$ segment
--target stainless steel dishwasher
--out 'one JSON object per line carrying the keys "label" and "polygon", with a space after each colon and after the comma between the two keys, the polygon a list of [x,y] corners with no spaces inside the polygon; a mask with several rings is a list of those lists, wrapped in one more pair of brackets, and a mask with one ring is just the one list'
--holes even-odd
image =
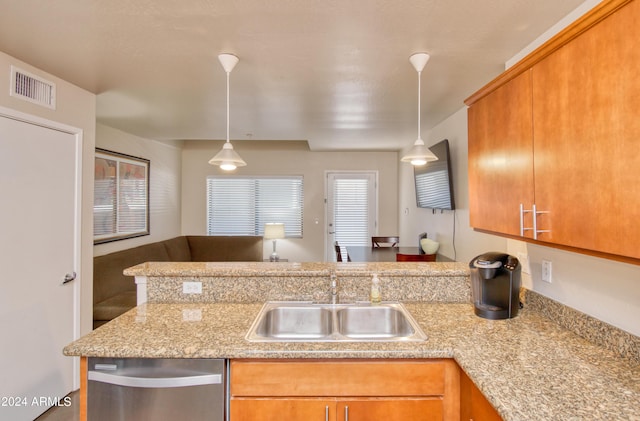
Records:
{"label": "stainless steel dishwasher", "polygon": [[178,359],[88,358],[88,401],[87,414],[90,421],[136,420],[173,421],[179,419],[194,421],[201,420],[222,421],[226,419],[226,364],[224,359]]}

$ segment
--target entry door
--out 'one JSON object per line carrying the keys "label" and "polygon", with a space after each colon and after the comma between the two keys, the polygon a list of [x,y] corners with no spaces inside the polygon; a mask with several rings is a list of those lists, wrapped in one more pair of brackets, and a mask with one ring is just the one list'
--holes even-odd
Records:
{"label": "entry door", "polygon": [[74,272],[79,272],[80,165],[81,135],[53,129],[11,117],[5,109],[0,109],[0,331],[3,340],[0,349],[0,369],[3,379],[0,383],[0,420],[32,420],[53,405],[74,389],[74,358],[62,356],[62,348],[79,335],[78,318],[79,279],[72,280]]}
{"label": "entry door", "polygon": [[341,246],[366,246],[371,244],[371,236],[375,235],[377,223],[377,173],[372,171],[365,172],[327,172],[327,228],[326,261],[336,261],[334,244],[337,240]]}

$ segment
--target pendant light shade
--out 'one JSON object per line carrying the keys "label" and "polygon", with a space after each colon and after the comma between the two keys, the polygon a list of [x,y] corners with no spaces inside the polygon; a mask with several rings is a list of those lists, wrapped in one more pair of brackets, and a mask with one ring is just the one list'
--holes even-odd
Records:
{"label": "pendant light shade", "polygon": [[240,166],[245,166],[246,162],[235,152],[231,143],[228,140],[223,146],[223,147],[214,157],[209,160],[209,164],[214,165],[218,165],[223,170],[230,171],[235,169]]}
{"label": "pendant light shade", "polygon": [[231,143],[230,144],[229,125],[229,81],[231,72],[239,60],[237,56],[230,54],[220,54],[218,58],[226,73],[227,91],[226,104],[227,108],[226,135],[226,142],[220,152],[217,153],[214,157],[209,160],[209,164],[220,166],[221,170],[230,171],[242,166],[246,166],[246,162],[235,152]]}
{"label": "pendant light shade", "polygon": [[436,155],[427,148],[421,138],[421,106],[421,73],[430,57],[427,53],[417,53],[412,55],[409,59],[411,63],[418,73],[418,137],[413,146],[407,154],[401,158],[401,162],[408,162],[416,166],[425,164],[430,161],[434,161],[438,159]]}

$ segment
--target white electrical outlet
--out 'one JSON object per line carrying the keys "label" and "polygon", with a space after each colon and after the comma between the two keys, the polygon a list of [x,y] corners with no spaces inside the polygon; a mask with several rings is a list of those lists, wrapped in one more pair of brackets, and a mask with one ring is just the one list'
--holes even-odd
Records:
{"label": "white electrical outlet", "polygon": [[542,281],[550,283],[552,282],[552,262],[547,260],[542,260],[542,272],[541,277]]}
{"label": "white electrical outlet", "polygon": [[183,293],[186,294],[201,294],[202,292],[202,282],[183,282]]}
{"label": "white electrical outlet", "polygon": [[202,310],[200,309],[183,309],[182,314],[183,312],[183,321],[201,321],[202,319]]}

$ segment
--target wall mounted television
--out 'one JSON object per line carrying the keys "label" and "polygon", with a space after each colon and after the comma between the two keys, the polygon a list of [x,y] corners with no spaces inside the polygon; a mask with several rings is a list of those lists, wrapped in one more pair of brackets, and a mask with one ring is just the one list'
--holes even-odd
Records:
{"label": "wall mounted television", "polygon": [[429,148],[438,158],[438,160],[429,162],[421,166],[414,166],[414,174],[416,194],[416,200],[418,208],[427,208],[445,210],[455,210],[451,164],[448,139],[445,139]]}

